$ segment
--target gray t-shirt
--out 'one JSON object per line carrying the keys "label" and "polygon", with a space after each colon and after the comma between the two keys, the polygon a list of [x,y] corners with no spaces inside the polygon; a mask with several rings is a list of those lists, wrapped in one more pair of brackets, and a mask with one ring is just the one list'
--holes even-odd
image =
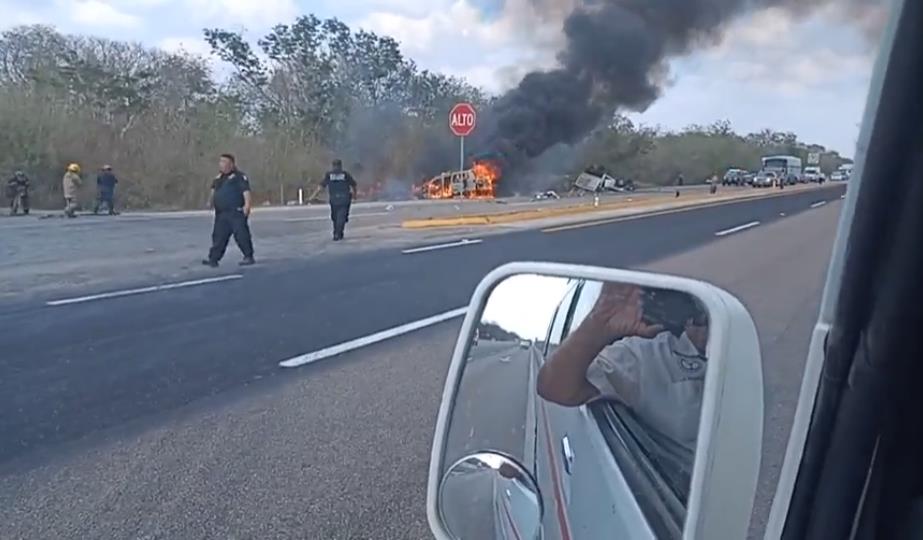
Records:
{"label": "gray t-shirt", "polygon": [[665,331],[652,338],[630,337],[618,341],[604,348],[587,369],[586,378],[600,393],[599,399],[614,399],[626,405],[646,427],[651,428],[694,453],[698,430],[707,361],[698,351],[685,333],[678,337]]}

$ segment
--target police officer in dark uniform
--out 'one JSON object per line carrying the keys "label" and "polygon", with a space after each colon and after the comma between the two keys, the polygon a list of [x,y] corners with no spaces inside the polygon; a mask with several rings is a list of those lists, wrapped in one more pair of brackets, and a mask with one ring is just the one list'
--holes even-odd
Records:
{"label": "police officer in dark uniform", "polygon": [[118,215],[114,207],[114,192],[119,179],[113,174],[112,166],[108,165],[104,165],[100,173],[97,177],[97,199],[93,213],[97,214],[104,203],[108,210],[108,215]]}
{"label": "police officer in dark uniform", "polygon": [[212,245],[207,259],[202,260],[202,264],[213,267],[217,267],[226,250],[230,238],[232,234],[244,257],[239,264],[243,266],[254,264],[253,247],[248,222],[251,209],[251,197],[249,179],[243,172],[237,169],[234,156],[230,154],[222,154],[219,160],[219,174],[212,183],[211,202],[216,214],[212,235]]}
{"label": "police officer in dark uniform", "polygon": [[350,206],[353,199],[356,195],[357,183],[349,172],[343,171],[342,160],[336,159],[332,162],[332,170],[326,173],[322,182],[311,198],[313,199],[322,188],[328,189],[331,218],[333,224],[333,240],[338,241],[344,238],[345,225],[348,221]]}

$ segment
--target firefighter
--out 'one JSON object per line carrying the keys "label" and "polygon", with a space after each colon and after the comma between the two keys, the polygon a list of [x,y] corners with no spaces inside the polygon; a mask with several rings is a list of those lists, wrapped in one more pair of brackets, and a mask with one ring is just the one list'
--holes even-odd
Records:
{"label": "firefighter", "polygon": [[63,187],[63,192],[65,200],[65,206],[64,213],[69,218],[75,218],[78,205],[78,191],[82,183],[80,175],[80,166],[76,163],[72,163],[68,166],[62,181]]}
{"label": "firefighter", "polygon": [[314,193],[311,199],[315,198],[322,188],[328,189],[329,201],[331,212],[331,219],[333,223],[333,241],[339,241],[344,239],[345,226],[348,221],[350,207],[352,200],[356,197],[357,183],[349,172],[343,170],[341,159],[335,159],[332,163],[332,169],[326,173],[323,180]]}
{"label": "firefighter", "polygon": [[29,188],[30,180],[23,171],[17,170],[12,177],[7,180],[7,194],[10,200],[10,215],[16,215],[21,207],[23,214],[28,215],[30,210],[29,201]]}
{"label": "firefighter", "polygon": [[215,209],[215,217],[212,235],[212,246],[206,259],[202,260],[202,264],[212,267],[217,267],[226,250],[230,238],[232,234],[243,255],[240,265],[247,266],[255,263],[253,246],[248,221],[251,210],[251,194],[248,176],[236,168],[236,160],[232,154],[222,154],[219,159],[219,173],[212,182],[210,204]]}
{"label": "firefighter", "polygon": [[98,214],[102,205],[105,204],[109,215],[118,215],[114,208],[114,191],[118,181],[117,177],[113,174],[111,165],[104,165],[101,169],[100,173],[97,177],[97,199],[93,214]]}

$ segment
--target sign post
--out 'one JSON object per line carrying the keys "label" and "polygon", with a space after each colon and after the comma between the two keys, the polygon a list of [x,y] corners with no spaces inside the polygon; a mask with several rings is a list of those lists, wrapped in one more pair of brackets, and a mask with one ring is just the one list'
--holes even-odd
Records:
{"label": "sign post", "polygon": [[455,136],[459,137],[460,147],[460,165],[459,170],[464,170],[465,164],[464,144],[465,138],[473,132],[476,126],[477,116],[475,108],[469,103],[462,102],[454,105],[449,114],[449,126],[450,130]]}

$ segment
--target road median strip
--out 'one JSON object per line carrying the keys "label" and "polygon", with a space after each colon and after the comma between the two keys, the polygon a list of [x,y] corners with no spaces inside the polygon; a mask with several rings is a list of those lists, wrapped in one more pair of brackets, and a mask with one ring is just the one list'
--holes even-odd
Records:
{"label": "road median strip", "polygon": [[584,204],[567,206],[558,208],[541,208],[494,213],[412,219],[403,221],[401,227],[407,229],[422,229],[493,225],[575,215],[592,214],[624,209],[641,211],[654,207],[661,209],[672,209],[695,206],[704,203],[715,203],[780,196],[807,191],[823,189],[831,186],[814,186],[803,188],[795,188],[788,191],[770,191],[756,190],[743,193],[737,192],[728,195],[716,194],[699,194],[677,198],[667,195],[655,197],[645,197],[638,200],[623,200],[592,205]]}

